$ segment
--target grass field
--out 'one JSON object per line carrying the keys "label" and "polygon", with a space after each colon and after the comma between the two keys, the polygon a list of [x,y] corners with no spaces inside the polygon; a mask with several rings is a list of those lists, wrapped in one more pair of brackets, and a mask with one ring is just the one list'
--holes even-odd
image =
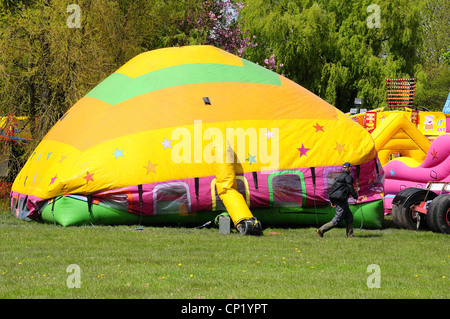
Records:
{"label": "grass field", "polygon": [[[279,299],[320,298],[431,298],[440,299],[449,297],[450,279],[450,236],[424,231],[409,231],[391,227],[388,219],[383,230],[355,230],[355,238],[345,239],[345,229],[333,229],[320,239],[313,228],[284,229],[266,229],[261,237],[244,236],[237,233],[220,234],[216,228],[202,229],[144,227],[144,230],[135,230],[136,226],[108,226],[64,227],[34,222],[19,221],[4,211],[0,213],[0,298],[145,298],[176,299],[257,298]],[[81,281],[77,289],[74,277],[78,273],[72,269],[78,269]],[[372,288],[377,282],[372,279],[378,275],[379,288]],[[372,272],[370,265],[378,265],[379,271]]]}

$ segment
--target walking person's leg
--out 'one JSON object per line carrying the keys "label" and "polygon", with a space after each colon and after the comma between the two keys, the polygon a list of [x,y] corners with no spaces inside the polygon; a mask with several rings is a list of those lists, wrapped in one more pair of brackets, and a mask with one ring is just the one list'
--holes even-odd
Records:
{"label": "walking person's leg", "polygon": [[330,221],[322,226],[318,229],[315,231],[318,233],[320,237],[323,237],[324,233],[330,230],[335,227],[335,223],[334,225],[333,221]]}
{"label": "walking person's leg", "polygon": [[323,237],[324,233],[328,231],[337,226],[342,219],[343,218],[344,210],[342,203],[336,203],[336,213],[332,220],[316,230],[320,237]]}
{"label": "walking person's leg", "polygon": [[344,217],[346,224],[346,234],[347,238],[350,238],[354,236],[353,227],[353,215],[350,209],[349,208],[348,203],[344,209]]}

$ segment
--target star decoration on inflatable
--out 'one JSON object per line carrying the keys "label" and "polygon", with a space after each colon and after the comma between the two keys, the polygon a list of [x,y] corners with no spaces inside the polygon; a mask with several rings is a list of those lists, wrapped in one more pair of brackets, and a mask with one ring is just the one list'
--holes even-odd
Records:
{"label": "star decoration on inflatable", "polygon": [[334,142],[336,143],[336,148],[333,149],[336,150],[340,153],[338,154],[341,155],[341,152],[346,152],[345,148],[344,150],[345,144],[339,144],[338,142]]}
{"label": "star decoration on inflatable", "polygon": [[50,182],[49,185],[54,184],[54,183],[57,178],[57,174],[55,174],[55,175],[53,178],[52,177]]}
{"label": "star decoration on inflatable", "polygon": [[432,153],[431,151],[431,155],[433,156],[432,159],[435,160],[433,159],[438,159],[437,154],[438,153],[434,148]]}
{"label": "star decoration on inflatable", "polygon": [[159,143],[162,144],[164,147],[164,149],[168,148],[172,148],[171,144],[172,140],[167,140],[164,136],[164,142]]}
{"label": "star decoration on inflatable", "polygon": [[125,150],[120,150],[116,148],[116,151],[113,153],[111,153],[115,155],[115,159],[117,159],[119,157],[124,157],[123,152]]}
{"label": "star decoration on inflatable", "polygon": [[256,163],[256,155],[254,155],[252,156],[249,152],[249,157],[245,160],[248,160],[250,165],[253,163]]}
{"label": "star decoration on inflatable", "polygon": [[271,132],[269,129],[267,133],[265,133],[263,134],[267,136],[267,139],[274,138],[274,132]]}
{"label": "star decoration on inflatable", "polygon": [[307,155],[306,153],[311,149],[304,147],[304,145],[302,142],[302,146],[301,148],[297,148],[300,152],[300,157],[304,156],[308,156]]}
{"label": "star decoration on inflatable", "polygon": [[317,123],[315,124],[317,125],[313,126],[316,130],[316,133],[320,131],[324,132],[324,131],[323,127],[325,126],[322,126]]}
{"label": "star decoration on inflatable", "polygon": [[147,175],[151,172],[156,173],[155,167],[159,164],[153,164],[149,159],[147,166],[143,166],[147,171]]}
{"label": "star decoration on inflatable", "polygon": [[82,177],[85,179],[86,179],[86,185],[87,183],[88,185],[89,181],[94,181],[93,178],[94,173],[90,174],[88,170],[86,176]]}

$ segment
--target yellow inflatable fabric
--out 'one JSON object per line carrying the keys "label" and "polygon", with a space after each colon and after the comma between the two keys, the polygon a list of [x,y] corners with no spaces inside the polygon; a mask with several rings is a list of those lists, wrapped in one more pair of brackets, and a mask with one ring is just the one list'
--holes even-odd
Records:
{"label": "yellow inflatable fabric", "polygon": [[418,162],[422,162],[425,158],[431,143],[419,130],[416,126],[401,113],[392,113],[386,117],[382,123],[376,127],[372,134],[378,154],[379,160],[383,166],[389,162],[389,158],[394,152],[403,157],[410,157]]}
{"label": "yellow inflatable fabric", "polygon": [[[371,161],[376,155],[373,141],[363,128],[355,123],[343,113],[309,91],[286,78],[217,48],[206,46],[190,46],[178,48],[163,49],[142,53],[111,75],[75,104],[51,129],[32,154],[15,181],[13,189],[19,193],[46,199],[69,193],[88,194],[135,185],[162,181],[213,175],[208,152],[212,135],[225,138],[228,134],[238,138],[242,136],[256,140],[237,152],[245,172],[298,167],[314,167],[338,165],[348,161],[355,165]],[[153,71],[161,58],[165,62],[169,51],[172,57],[171,66]],[[205,59],[208,63],[186,63],[186,57],[195,62]],[[251,150],[260,144],[268,147],[266,153],[262,148]],[[249,154],[256,157],[256,161],[247,160]],[[277,154],[271,154],[271,146],[276,147]],[[204,102],[204,97],[209,99],[210,104]]]}
{"label": "yellow inflatable fabric", "polygon": [[[97,200],[106,198],[124,211],[151,216],[161,214],[214,210],[219,197],[223,201],[235,224],[253,218],[248,207],[277,207],[294,203],[304,209],[327,204],[329,181],[345,162],[350,162],[360,173],[362,192],[371,200],[380,200],[381,190],[378,183],[384,173],[378,166],[376,145],[369,133],[342,112],[311,92],[285,77],[232,54],[211,46],[188,46],[160,49],[143,53],[132,59],[100,83],[66,112],[57,122],[38,145],[14,181],[11,192],[16,201],[26,201],[31,215],[38,214],[44,202],[63,195],[90,196]],[[214,149],[222,149],[223,162],[215,162]],[[233,149],[234,163],[227,162],[225,150]],[[242,178],[247,190],[238,192],[236,188]],[[214,185],[219,193],[216,199]]]}
{"label": "yellow inflatable fabric", "polygon": [[214,163],[215,169],[217,192],[233,222],[237,226],[242,221],[251,219],[253,216],[247,205],[247,203],[243,196],[238,192],[235,169],[239,164],[235,162],[236,156],[228,140],[226,150],[225,161],[221,161],[223,152],[217,148],[215,153],[216,159]]}

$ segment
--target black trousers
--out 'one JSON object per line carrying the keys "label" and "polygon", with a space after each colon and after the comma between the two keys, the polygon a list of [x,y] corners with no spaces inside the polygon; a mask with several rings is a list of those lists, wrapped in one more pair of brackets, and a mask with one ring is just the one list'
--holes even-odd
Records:
{"label": "black trousers", "polygon": [[348,201],[338,201],[334,203],[336,206],[336,213],[333,219],[332,220],[333,224],[336,226],[344,219],[347,225],[352,225],[353,221],[353,215],[348,205]]}

